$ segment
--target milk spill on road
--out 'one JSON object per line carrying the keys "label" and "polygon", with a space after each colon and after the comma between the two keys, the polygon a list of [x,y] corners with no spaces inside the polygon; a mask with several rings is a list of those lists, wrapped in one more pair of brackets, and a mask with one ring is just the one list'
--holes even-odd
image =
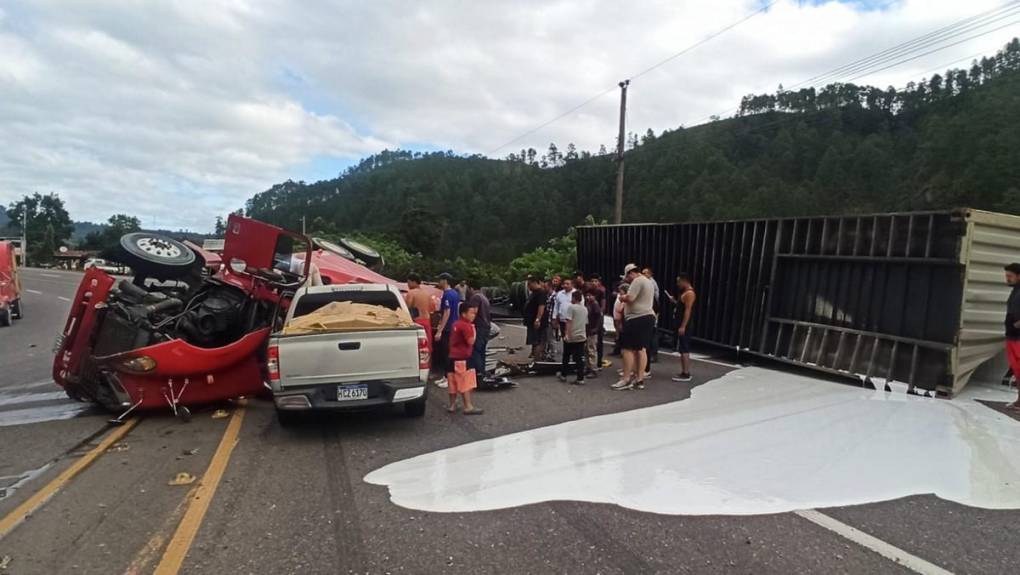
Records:
{"label": "milk spill on road", "polygon": [[[631,509],[668,514],[760,514],[866,503],[928,493],[963,504],[988,508],[1020,508],[1020,423],[974,401],[974,394],[949,401],[868,390],[760,368],[743,368],[694,389],[691,399],[632,411],[578,420],[459,446],[387,465],[364,477],[368,483],[388,486],[392,501],[404,507],[435,512],[461,512],[499,509],[552,500],[574,500],[617,504]],[[1013,396],[992,390],[990,400],[1004,401]]]}
{"label": "milk spill on road", "polygon": [[[6,387],[0,390],[0,427],[19,425],[72,418],[89,412],[94,406],[72,400],[51,381],[15,386]],[[56,387],[57,391],[49,391]]]}

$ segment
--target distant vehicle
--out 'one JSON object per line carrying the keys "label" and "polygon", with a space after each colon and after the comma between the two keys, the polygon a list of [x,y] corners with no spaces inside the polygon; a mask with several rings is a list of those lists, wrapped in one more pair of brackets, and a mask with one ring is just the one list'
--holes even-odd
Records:
{"label": "distant vehicle", "polygon": [[98,258],[89,258],[84,264],[83,269],[90,269],[94,268],[109,273],[123,273],[124,269],[123,266]]}
{"label": "distant vehicle", "polygon": [[[323,410],[347,410],[401,404],[406,415],[419,417],[425,414],[428,387],[427,381],[431,359],[424,330],[417,323],[406,327],[358,328],[289,335],[279,332],[270,337],[268,352],[269,380],[281,425],[292,424],[302,411]],[[285,326],[295,319],[335,302],[350,302],[373,305],[404,312],[410,317],[406,303],[396,286],[384,284],[345,284],[308,287],[298,289],[286,316]]]}
{"label": "distant vehicle", "polygon": [[0,241],[0,327],[10,326],[14,319],[21,319],[23,315],[23,304],[21,300],[21,288],[14,244],[9,241]]}

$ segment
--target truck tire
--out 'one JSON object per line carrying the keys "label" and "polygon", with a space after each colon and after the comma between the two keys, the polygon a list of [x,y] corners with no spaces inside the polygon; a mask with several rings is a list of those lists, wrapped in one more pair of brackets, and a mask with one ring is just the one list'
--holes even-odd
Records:
{"label": "truck tire", "polygon": [[300,413],[292,411],[276,409],[277,418],[281,427],[292,427],[298,423],[300,419]]}
{"label": "truck tire", "polygon": [[422,397],[421,399],[409,402],[404,404],[404,414],[408,417],[423,417],[426,411],[427,399],[426,397]]}
{"label": "truck tire", "polygon": [[2,309],[0,309],[0,327],[6,327],[11,325],[12,321],[11,307],[5,307]]}
{"label": "truck tire", "polygon": [[13,318],[19,320],[23,318],[23,303],[20,298],[13,301],[12,304]]}
{"label": "truck tire", "polygon": [[348,260],[353,261],[357,259],[355,255],[345,248],[330,241],[315,236],[312,240],[314,246],[330,252],[336,255],[338,255]]}
{"label": "truck tire", "polygon": [[128,264],[135,272],[160,279],[173,279],[187,274],[196,260],[196,255],[191,249],[182,243],[163,235],[145,232],[128,233],[121,237],[120,242],[124,263]]}
{"label": "truck tire", "polygon": [[356,241],[345,238],[340,238],[339,244],[368,266],[370,267],[378,263],[382,262],[382,256],[374,249],[366,245]]}

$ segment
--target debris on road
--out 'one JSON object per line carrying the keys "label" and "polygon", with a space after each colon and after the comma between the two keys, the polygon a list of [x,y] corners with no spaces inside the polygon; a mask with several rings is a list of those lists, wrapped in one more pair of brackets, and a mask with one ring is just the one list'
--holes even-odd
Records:
{"label": "debris on road", "polygon": [[189,485],[195,482],[196,478],[195,476],[185,472],[181,472],[176,475],[175,478],[168,482],[168,485],[173,486]]}
{"label": "debris on road", "polygon": [[218,409],[214,411],[211,417],[214,419],[218,419],[225,418],[229,416],[229,412],[224,409]]}
{"label": "debris on road", "polygon": [[9,555],[4,555],[0,561],[0,570],[6,570],[12,561],[12,557]]}
{"label": "debris on road", "polygon": [[122,442],[118,442],[120,443],[116,443],[106,450],[109,452],[122,452],[127,451],[131,448],[129,444]]}

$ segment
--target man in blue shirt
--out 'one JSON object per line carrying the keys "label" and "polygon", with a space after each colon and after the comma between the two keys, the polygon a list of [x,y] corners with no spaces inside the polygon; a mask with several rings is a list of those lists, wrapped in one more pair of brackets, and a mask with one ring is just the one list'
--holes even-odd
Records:
{"label": "man in blue shirt", "polygon": [[[449,336],[455,323],[459,318],[459,309],[461,301],[459,292],[451,287],[452,281],[452,275],[444,272],[438,276],[438,286],[443,292],[440,307],[441,317],[434,340],[434,351],[436,355],[436,365],[445,366],[449,353]],[[443,389],[447,386],[446,377],[442,377],[436,381],[436,385]]]}

